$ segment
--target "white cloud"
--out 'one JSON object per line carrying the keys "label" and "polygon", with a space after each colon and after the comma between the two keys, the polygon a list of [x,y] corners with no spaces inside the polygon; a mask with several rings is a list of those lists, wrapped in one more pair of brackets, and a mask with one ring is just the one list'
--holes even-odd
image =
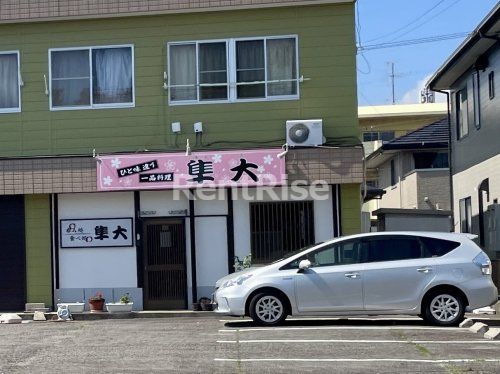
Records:
{"label": "white cloud", "polygon": [[[400,102],[402,104],[411,104],[420,103],[420,93],[432,75],[433,74],[429,74],[421,80],[416,83],[415,87],[406,92],[403,96]],[[435,102],[437,103],[442,102],[446,102],[446,95],[435,92]]]}

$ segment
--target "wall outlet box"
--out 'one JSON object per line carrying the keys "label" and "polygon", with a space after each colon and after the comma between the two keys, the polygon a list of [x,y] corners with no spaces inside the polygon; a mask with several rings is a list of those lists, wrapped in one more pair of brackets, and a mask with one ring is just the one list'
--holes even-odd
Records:
{"label": "wall outlet box", "polygon": [[171,128],[173,133],[180,133],[181,131],[181,123],[179,122],[175,122],[171,123]]}
{"label": "wall outlet box", "polygon": [[194,132],[197,133],[201,133],[203,130],[202,122],[197,122],[195,123],[194,124]]}

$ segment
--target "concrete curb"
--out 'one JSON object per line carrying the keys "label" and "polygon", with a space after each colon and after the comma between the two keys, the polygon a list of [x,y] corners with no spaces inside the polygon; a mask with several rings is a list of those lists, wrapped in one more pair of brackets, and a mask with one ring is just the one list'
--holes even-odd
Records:
{"label": "concrete curb", "polygon": [[489,330],[488,325],[485,324],[481,322],[476,322],[470,327],[469,328],[470,331],[475,333],[482,334],[483,334]]}
{"label": "concrete curb", "polygon": [[[221,316],[213,312],[199,311],[140,311],[138,312],[112,313],[105,312],[101,313],[92,313],[88,312],[80,313],[73,313],[72,316],[73,320],[80,321],[84,320],[86,321],[93,320],[116,319],[132,319],[155,318],[177,318],[181,317],[188,318],[197,318],[201,317],[206,318],[220,318]],[[34,313],[17,313],[23,320],[32,321],[34,317]],[[47,321],[51,320],[53,316],[58,316],[54,311],[49,313],[45,313],[45,317]]]}
{"label": "concrete curb", "polygon": [[484,338],[492,340],[500,340],[500,328],[491,328],[484,334]]}

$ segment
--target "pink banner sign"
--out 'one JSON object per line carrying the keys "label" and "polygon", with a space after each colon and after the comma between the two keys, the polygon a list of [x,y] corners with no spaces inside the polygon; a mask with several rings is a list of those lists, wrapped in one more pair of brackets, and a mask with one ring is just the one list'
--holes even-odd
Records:
{"label": "pink banner sign", "polygon": [[261,149],[257,150],[247,150],[208,152],[193,152],[190,156],[183,153],[157,153],[114,155],[104,155],[98,156],[97,169],[97,186],[99,191],[126,190],[168,189],[181,188],[262,186],[276,186],[286,184],[285,159],[277,157],[281,149]]}

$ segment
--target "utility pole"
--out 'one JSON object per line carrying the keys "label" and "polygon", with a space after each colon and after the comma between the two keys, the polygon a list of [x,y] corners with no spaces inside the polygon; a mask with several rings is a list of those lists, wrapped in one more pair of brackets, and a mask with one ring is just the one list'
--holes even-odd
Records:
{"label": "utility pole", "polygon": [[391,62],[391,74],[390,74],[392,89],[392,103],[394,106],[395,102],[395,83],[394,62]]}

